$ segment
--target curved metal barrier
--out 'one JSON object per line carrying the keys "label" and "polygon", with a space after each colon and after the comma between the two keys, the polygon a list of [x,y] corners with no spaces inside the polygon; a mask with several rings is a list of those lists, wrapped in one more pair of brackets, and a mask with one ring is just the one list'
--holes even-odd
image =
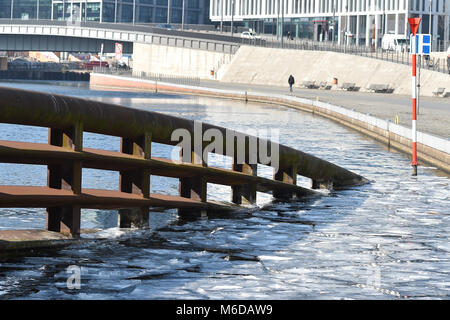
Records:
{"label": "curved metal barrier", "polygon": [[[364,178],[343,168],[303,152],[259,138],[212,125],[200,124],[201,135],[212,131],[226,138],[213,149],[209,149],[209,144],[201,139],[200,148],[194,142],[199,127],[197,122],[163,114],[77,98],[8,88],[0,88],[0,122],[5,123],[49,127],[48,144],[22,142],[0,141],[0,162],[48,165],[47,187],[21,186],[0,186],[0,207],[28,207],[47,208],[47,229],[51,231],[66,232],[76,237],[80,232],[81,208],[119,208],[119,227],[148,226],[149,207],[178,208],[180,215],[204,213],[208,211],[236,210],[239,204],[256,203],[256,191],[272,193],[275,198],[287,198],[313,195],[317,192],[296,185],[297,174],[312,179],[312,188],[341,188],[368,182]],[[82,188],[82,168],[89,168],[118,171],[120,175],[119,191]],[[195,138],[187,146],[183,146],[180,157],[183,161],[173,161],[167,158],[151,157],[151,142],[169,145],[180,144],[171,138],[176,130],[183,130]],[[83,131],[121,137],[121,151],[117,152],[83,148]],[[150,192],[150,175],[179,178],[179,196],[158,195]],[[230,204],[207,202],[207,182],[231,186],[232,191]],[[207,156],[209,152],[233,157],[233,168],[230,170],[208,166]],[[266,164],[275,168],[273,180],[257,176],[257,164]],[[263,147],[272,155],[276,152],[280,158],[267,164],[260,155]],[[243,156],[239,157],[239,151],[243,151]],[[237,141],[244,141],[243,147]]]}

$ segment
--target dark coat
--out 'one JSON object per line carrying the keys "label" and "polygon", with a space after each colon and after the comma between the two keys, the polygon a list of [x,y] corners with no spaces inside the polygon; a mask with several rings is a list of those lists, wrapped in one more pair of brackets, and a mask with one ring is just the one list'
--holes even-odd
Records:
{"label": "dark coat", "polygon": [[291,85],[295,83],[294,77],[291,75],[288,80],[288,83]]}

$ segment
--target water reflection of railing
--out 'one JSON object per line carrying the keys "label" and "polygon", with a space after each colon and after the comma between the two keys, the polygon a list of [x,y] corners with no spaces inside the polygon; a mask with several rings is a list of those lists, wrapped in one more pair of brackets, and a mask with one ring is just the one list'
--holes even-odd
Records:
{"label": "water reflection of railing", "polygon": [[[23,207],[47,208],[47,230],[65,232],[77,237],[80,232],[81,208],[119,209],[119,227],[141,226],[148,226],[150,207],[178,208],[180,215],[204,214],[208,212],[236,210],[243,203],[256,203],[256,192],[270,192],[276,198],[287,198],[314,195],[315,191],[297,186],[297,175],[311,178],[313,188],[341,188],[366,182],[363,177],[316,157],[276,143],[216,126],[204,124],[168,115],[77,98],[8,88],[0,88],[0,123],[5,123],[37,126],[49,128],[48,144],[6,141],[0,141],[0,162],[47,165],[47,187],[27,186],[0,186],[0,207]],[[119,190],[88,189],[82,188],[82,168],[119,171]],[[173,146],[179,143],[172,139],[173,133],[179,134],[180,130],[189,136],[190,143],[181,145],[181,161],[152,157],[152,142]],[[83,132],[121,137],[120,152],[83,148]],[[179,179],[179,197],[150,193],[150,175],[170,177]],[[233,204],[220,204],[207,201],[207,183],[231,186],[231,197]],[[231,170],[208,166],[208,152],[231,157],[234,163]],[[274,168],[273,180],[257,176],[257,164],[264,164]],[[215,149],[203,140],[203,136],[212,133],[215,138]],[[277,161],[265,162],[266,154]]]}

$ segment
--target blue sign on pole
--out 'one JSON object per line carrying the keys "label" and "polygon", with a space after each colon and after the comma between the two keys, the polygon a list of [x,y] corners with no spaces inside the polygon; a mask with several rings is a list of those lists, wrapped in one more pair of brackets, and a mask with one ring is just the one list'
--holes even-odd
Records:
{"label": "blue sign on pole", "polygon": [[431,35],[429,34],[416,34],[415,36],[411,35],[410,38],[410,53],[413,54],[426,55],[430,55],[431,51]]}

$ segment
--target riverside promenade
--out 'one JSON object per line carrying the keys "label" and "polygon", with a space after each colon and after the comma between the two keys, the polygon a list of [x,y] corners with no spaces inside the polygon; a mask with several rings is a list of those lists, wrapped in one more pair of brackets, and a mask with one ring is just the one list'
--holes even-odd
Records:
{"label": "riverside promenade", "polygon": [[[412,110],[411,96],[391,94],[337,90],[306,89],[294,87],[292,95],[299,97],[310,99],[318,99],[321,101],[336,105],[362,113],[371,115],[380,119],[394,121],[397,115],[400,125],[411,128]],[[450,98],[434,97],[420,97],[419,104],[418,113],[417,130],[448,139],[450,139]],[[235,90],[253,92],[260,92],[290,95],[287,80],[284,87],[269,86],[229,83],[201,80],[201,86],[219,89]]]}

